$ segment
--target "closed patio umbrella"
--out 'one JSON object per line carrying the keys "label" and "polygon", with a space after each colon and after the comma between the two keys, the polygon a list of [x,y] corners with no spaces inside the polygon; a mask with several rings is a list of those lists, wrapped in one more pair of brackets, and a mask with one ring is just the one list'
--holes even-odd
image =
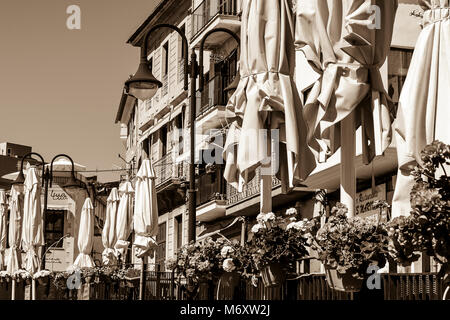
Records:
{"label": "closed patio umbrella", "polygon": [[128,239],[133,228],[132,201],[132,196],[134,192],[131,182],[127,181],[121,185],[119,189],[120,199],[117,216],[116,225],[116,235],[117,241],[115,245],[118,255],[123,260],[123,258],[129,245]]}
{"label": "closed patio umbrella", "polygon": [[157,246],[155,238],[158,232],[158,214],[157,199],[155,181],[156,177],[151,163],[149,159],[145,159],[142,163],[136,176],[135,191],[135,204],[133,222],[135,237],[134,244],[136,257],[141,258],[142,263],[140,283],[139,298],[141,300],[143,299],[145,287],[144,285],[145,261],[146,256],[153,256],[154,250]]}
{"label": "closed patio umbrella", "polygon": [[158,230],[158,212],[156,191],[155,182],[156,178],[150,160],[145,159],[142,164],[136,176],[135,193],[135,203],[133,223],[134,226],[135,236],[134,246],[136,247],[135,253],[138,258],[148,255],[150,250],[155,248],[156,244],[154,237],[156,237]]}
{"label": "closed patio umbrella", "polygon": [[[294,18],[291,5],[293,1],[283,0],[265,1],[243,0],[242,5],[240,72],[240,81],[236,90],[227,104],[227,117],[231,125],[228,132],[223,155],[226,161],[224,177],[232,185],[241,190],[242,185],[253,178],[258,167],[262,169],[261,192],[261,211],[271,211],[271,176],[276,173],[282,181],[284,188],[291,187],[306,179],[315,167],[314,156],[308,147],[306,138],[307,126],[302,114],[302,104],[295,84],[293,80],[295,63],[294,38]],[[278,153],[279,159],[273,157],[273,153]],[[275,139],[278,132],[279,142]]]}
{"label": "closed patio umbrella", "polygon": [[79,253],[73,265],[76,268],[91,267],[95,266],[93,259],[90,255],[92,250],[93,245],[94,229],[94,209],[90,198],[86,198],[81,213],[77,244],[78,244]]}
{"label": "closed patio umbrella", "polygon": [[117,239],[116,234],[116,222],[118,206],[120,200],[117,188],[113,188],[110,193],[107,199],[106,217],[104,226],[102,232],[102,241],[104,248],[102,255],[102,260],[104,265],[112,265],[116,264],[116,260],[114,248]]}
{"label": "closed patio umbrella", "polygon": [[5,190],[1,189],[3,190],[0,190],[0,271],[4,269],[5,263],[5,254],[7,235],[7,216],[8,206],[6,194]]}
{"label": "closed patio umbrella", "polygon": [[423,28],[418,38],[403,88],[399,100],[399,105],[396,124],[396,138],[399,170],[398,172],[392,207],[392,216],[409,215],[411,210],[410,201],[410,194],[415,179],[409,173],[416,164],[422,164],[420,154],[424,147],[435,140],[439,140],[450,145],[450,131],[448,127],[449,113],[450,67],[450,0],[444,0],[418,1],[425,11],[423,17]]}
{"label": "closed patio umbrella", "polygon": [[37,253],[38,247],[43,246],[44,244],[43,223],[41,201],[41,184],[37,176],[35,167],[31,167],[26,171],[28,172],[24,183],[24,206],[22,232],[22,249],[26,252],[25,259],[23,266],[29,273],[33,274],[40,269],[40,258]]}
{"label": "closed patio umbrella", "polygon": [[7,271],[11,274],[20,269],[21,261],[20,247],[21,241],[22,221],[23,207],[20,194],[16,186],[12,186],[10,193],[9,206],[10,211],[9,222],[9,238],[8,240],[10,249],[8,261],[7,266]]}
{"label": "closed patio umbrella", "polygon": [[[15,272],[20,269],[21,263],[21,251],[20,249],[22,233],[23,200],[23,194],[20,193],[19,186],[13,185],[10,192],[9,205],[10,216],[9,217],[9,236],[8,243],[10,248],[9,252],[9,256],[7,260],[7,270],[11,275]],[[15,290],[16,284],[14,280],[12,283],[12,300],[16,299],[15,298]]]}
{"label": "closed patio umbrella", "polygon": [[[391,124],[394,118],[393,105],[384,88],[380,68],[384,64],[390,47],[396,10],[398,5],[397,0],[358,0],[324,1],[317,0],[305,1],[298,0],[296,8],[296,33],[295,40],[296,50],[301,51],[297,82],[301,94],[305,97],[304,115],[308,125],[308,141],[318,161],[324,161],[342,146],[341,155],[342,174],[341,179],[345,192],[352,193],[353,203],[356,186],[354,175],[354,133],[360,126],[362,129],[362,147],[364,164],[369,164],[376,155],[381,155],[390,144],[392,135]],[[343,191],[341,187],[341,200]]]}

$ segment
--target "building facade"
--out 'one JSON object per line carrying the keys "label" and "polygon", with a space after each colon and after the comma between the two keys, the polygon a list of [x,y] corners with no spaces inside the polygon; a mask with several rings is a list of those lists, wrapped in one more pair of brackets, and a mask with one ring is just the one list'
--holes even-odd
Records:
{"label": "building facade", "polygon": [[[143,158],[150,157],[155,168],[159,211],[159,248],[153,262],[163,268],[165,260],[173,255],[179,247],[187,242],[187,230],[188,214],[186,197],[189,151],[189,91],[183,91],[183,45],[178,33],[164,27],[150,36],[148,57],[153,75],[164,84],[150,101],[139,101],[123,93],[116,120],[121,125],[121,137],[126,143],[126,160],[132,165],[135,173]],[[205,163],[205,153],[211,155],[210,145],[219,137],[225,139],[226,130],[225,107],[229,98],[224,89],[231,83],[238,72],[239,53],[235,40],[227,33],[215,33],[207,38],[203,60],[204,90],[196,94],[196,138],[197,228],[197,240],[220,234],[232,239],[251,237],[250,230],[259,211],[259,174],[239,192],[223,179],[223,164],[209,165]],[[198,49],[202,38],[211,30],[221,27],[240,34],[241,0],[211,0],[175,1],[162,1],[130,38],[127,43],[141,48],[144,36],[151,27],[160,23],[168,23],[178,26],[185,34],[189,43],[189,51]],[[273,211],[280,213],[291,207],[296,207],[305,218],[317,215],[322,208],[314,199],[318,189],[326,189],[331,205],[339,200],[340,155],[339,151],[324,163],[320,163],[302,187],[297,187],[287,193],[282,190],[280,181],[274,177],[272,181]],[[400,0],[395,23],[391,51],[381,70],[386,90],[396,103],[408,70],[417,37],[421,29],[420,18],[410,13],[421,10],[414,0]],[[366,217],[380,214],[373,207],[374,200],[385,200],[391,204],[397,169],[397,158],[394,140],[383,156],[379,156],[369,165],[363,165],[361,146],[357,144],[356,172],[357,182],[357,214]],[[416,272],[429,271],[432,266],[425,259],[412,266],[410,271]],[[320,272],[320,266],[311,266],[310,271]],[[358,142],[361,134],[359,129],[356,134]],[[392,271],[397,267],[390,265]]]}

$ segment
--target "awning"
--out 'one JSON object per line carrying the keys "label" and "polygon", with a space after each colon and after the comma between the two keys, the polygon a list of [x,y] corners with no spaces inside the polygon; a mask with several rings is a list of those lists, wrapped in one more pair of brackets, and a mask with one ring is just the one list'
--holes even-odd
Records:
{"label": "awning", "polygon": [[201,240],[211,236],[219,234],[223,231],[231,227],[237,223],[239,221],[243,219],[240,217],[236,217],[232,222],[227,225],[228,221],[225,221],[225,223],[217,223],[214,225],[206,229],[198,235],[197,240]]}

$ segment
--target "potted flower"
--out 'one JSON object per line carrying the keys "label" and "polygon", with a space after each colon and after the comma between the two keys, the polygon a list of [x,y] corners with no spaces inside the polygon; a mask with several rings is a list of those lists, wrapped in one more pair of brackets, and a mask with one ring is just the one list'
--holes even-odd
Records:
{"label": "potted flower", "polygon": [[[287,272],[295,271],[295,264],[297,260],[308,255],[306,246],[308,238],[305,235],[307,221],[297,221],[295,209],[288,212],[291,220],[289,224],[284,217],[276,216],[273,212],[265,214],[262,213],[257,216],[257,223],[252,228],[253,237],[250,241],[250,250],[255,268],[259,271],[263,282],[266,287],[272,287],[282,285],[287,277]],[[255,282],[255,278],[251,281]]]}
{"label": "potted flower", "polygon": [[347,217],[348,210],[345,205],[339,203],[331,210],[331,215],[323,226],[316,232],[311,232],[312,242],[312,248],[316,250],[320,259],[325,266],[327,283],[333,289],[348,292],[356,292],[360,290],[369,265],[376,265],[381,268],[385,265],[388,245],[387,231],[385,225],[378,221],[357,217]]}
{"label": "potted flower", "polygon": [[55,286],[56,287],[60,289],[67,289],[67,280],[72,273],[70,272],[64,271],[62,272],[55,272],[53,276],[53,283]]}
{"label": "potted flower", "polygon": [[6,282],[10,282],[11,278],[11,274],[7,271],[0,271],[0,283]]}
{"label": "potted flower", "polygon": [[139,286],[141,271],[142,270],[131,268],[127,268],[124,275],[124,278],[126,281],[127,286],[131,288],[135,288]]}
{"label": "potted flower", "polygon": [[421,154],[422,165],[416,166],[412,172],[415,182],[411,192],[411,214],[407,217],[399,217],[390,222],[390,255],[398,262],[406,266],[420,257],[419,252],[425,252],[442,265],[438,276],[443,276],[450,271],[449,263],[450,259],[450,178],[447,173],[450,162],[450,146],[439,141],[435,141],[431,144],[426,146]]}
{"label": "potted flower", "polygon": [[28,285],[32,283],[31,282],[32,277],[30,273],[26,270],[22,269],[19,269],[12,274],[12,277],[15,281],[19,283],[23,281],[24,282]]}
{"label": "potted flower", "polygon": [[95,267],[84,267],[80,269],[83,281],[88,284],[90,284],[95,276],[96,272]]}
{"label": "potted flower", "polygon": [[222,267],[222,272],[220,276],[217,288],[217,299],[224,299],[228,297],[232,298],[240,282],[241,277],[249,277],[253,275],[254,271],[252,268],[251,256],[247,247],[241,245],[236,241],[227,241],[227,243],[221,248],[219,262]]}
{"label": "potted flower", "polygon": [[47,286],[52,275],[52,273],[48,270],[44,269],[46,270],[41,270],[36,273],[33,275],[33,279],[37,280],[40,286]]}

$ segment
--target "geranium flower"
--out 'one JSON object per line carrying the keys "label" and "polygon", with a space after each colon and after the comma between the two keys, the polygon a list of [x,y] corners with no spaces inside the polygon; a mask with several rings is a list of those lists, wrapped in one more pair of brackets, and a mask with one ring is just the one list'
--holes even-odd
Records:
{"label": "geranium flower", "polygon": [[291,215],[295,215],[297,214],[297,210],[294,208],[290,208],[286,211],[286,215],[290,216]]}
{"label": "geranium flower", "polygon": [[223,269],[227,272],[231,272],[235,270],[236,268],[236,267],[232,259],[230,258],[223,260]]}
{"label": "geranium flower", "polygon": [[265,228],[265,226],[261,224],[257,223],[259,224],[256,224],[252,227],[251,232],[254,233],[258,233],[261,229]]}
{"label": "geranium flower", "polygon": [[230,254],[234,253],[234,249],[230,246],[224,246],[221,251],[221,255],[223,258],[227,258],[229,254]]}

